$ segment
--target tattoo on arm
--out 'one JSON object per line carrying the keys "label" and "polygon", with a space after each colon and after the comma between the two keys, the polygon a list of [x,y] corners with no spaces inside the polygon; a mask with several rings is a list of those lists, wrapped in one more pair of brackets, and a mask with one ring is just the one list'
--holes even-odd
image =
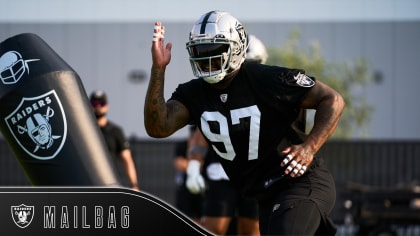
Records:
{"label": "tattoo on arm", "polygon": [[187,124],[189,117],[189,113],[185,106],[176,101],[170,101],[166,102],[163,94],[164,90],[164,71],[162,70],[152,68],[152,72],[146,97],[144,109],[144,121],[146,130],[151,137],[167,137]]}
{"label": "tattoo on arm", "polygon": [[324,84],[319,84],[307,95],[310,95],[305,98],[306,104],[307,108],[315,108],[316,110],[315,116],[314,125],[307,139],[306,143],[310,145],[316,153],[321,147],[333,133],[337,126],[343,110],[345,105],[342,96],[337,92]]}
{"label": "tattoo on arm", "polygon": [[163,129],[165,122],[165,117],[167,117],[167,113],[166,104],[163,94],[164,88],[164,70],[152,68],[150,80],[145,100],[144,111],[144,121],[146,130],[149,135],[153,137],[164,137]]}

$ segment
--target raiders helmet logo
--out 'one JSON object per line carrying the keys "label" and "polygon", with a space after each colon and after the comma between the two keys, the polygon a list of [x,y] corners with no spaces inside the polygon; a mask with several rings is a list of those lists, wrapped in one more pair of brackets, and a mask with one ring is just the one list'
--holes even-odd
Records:
{"label": "raiders helmet logo", "polygon": [[29,226],[33,219],[34,213],[34,206],[27,206],[23,204],[22,204],[18,206],[11,206],[11,213],[13,220],[17,226],[21,228],[25,228],[28,226]]}
{"label": "raiders helmet logo", "polygon": [[5,121],[11,133],[19,145],[27,154],[36,159],[43,160],[53,159],[60,151],[64,145],[67,133],[67,126],[66,117],[61,103],[55,91],[51,89],[51,91],[36,97],[24,97],[14,111],[5,118]]}

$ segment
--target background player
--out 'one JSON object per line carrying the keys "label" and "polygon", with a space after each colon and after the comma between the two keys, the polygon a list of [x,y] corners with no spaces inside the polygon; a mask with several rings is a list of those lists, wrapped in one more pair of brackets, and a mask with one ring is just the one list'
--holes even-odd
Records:
{"label": "background player", "polygon": [[186,172],[188,165],[188,161],[187,154],[188,144],[192,137],[197,126],[189,126],[189,134],[188,138],[177,143],[175,147],[174,159],[173,161],[176,172],[175,180],[176,184],[175,207],[181,211],[195,221],[196,223],[201,224],[200,220],[202,213],[202,208],[203,194],[194,194],[189,191],[186,186]]}

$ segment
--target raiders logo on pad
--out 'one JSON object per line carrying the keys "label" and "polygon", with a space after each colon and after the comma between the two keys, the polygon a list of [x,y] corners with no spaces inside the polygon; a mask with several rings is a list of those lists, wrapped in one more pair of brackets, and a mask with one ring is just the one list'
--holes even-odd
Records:
{"label": "raiders logo on pad", "polygon": [[35,97],[24,97],[14,111],[5,118],[5,121],[9,129],[16,141],[23,150],[33,158],[41,160],[46,160],[54,158],[59,153],[65,142],[67,131],[67,126],[66,117],[61,103],[55,91],[53,90]]}

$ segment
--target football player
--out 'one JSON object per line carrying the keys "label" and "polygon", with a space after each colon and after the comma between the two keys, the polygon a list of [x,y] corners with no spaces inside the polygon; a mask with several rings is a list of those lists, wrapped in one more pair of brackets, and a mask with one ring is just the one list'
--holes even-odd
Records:
{"label": "football player", "polygon": [[[211,11],[201,16],[193,26],[186,45],[191,65],[196,78],[179,85],[167,102],[164,97],[165,70],[171,59],[172,44],[163,42],[165,28],[160,21],[155,22],[152,46],[152,65],[149,85],[145,101],[144,120],[146,130],[151,137],[160,138],[167,137],[188,124],[197,125],[211,147],[217,155],[230,181],[244,196],[258,199],[260,230],[261,234],[293,235],[335,234],[336,228],[329,216],[335,201],[335,186],[333,178],[317,153],[336,128],[345,105],[342,96],[323,82],[305,74],[304,70],[257,64],[245,63],[247,39],[246,32],[242,24],[229,13],[222,11]],[[292,127],[301,109],[315,109],[314,125],[307,136]]]}
{"label": "football player", "polygon": [[[201,169],[204,170],[202,182],[194,180],[201,177],[192,175],[188,177],[187,187],[192,192],[198,192],[205,191],[205,195],[203,207],[203,215],[201,223],[206,229],[217,235],[235,234],[240,235],[259,235],[258,212],[258,205],[255,199],[245,197],[233,186],[218,159],[217,155],[212,149],[208,149],[208,145],[199,129],[196,129],[193,138],[190,142],[189,154],[193,156],[189,166],[189,172],[201,174]],[[267,51],[265,45],[256,36],[248,34],[247,42],[246,57],[244,63],[259,63],[264,64],[268,57]],[[197,185],[201,183],[206,183],[206,187]],[[202,168],[201,163],[205,164]]]}

